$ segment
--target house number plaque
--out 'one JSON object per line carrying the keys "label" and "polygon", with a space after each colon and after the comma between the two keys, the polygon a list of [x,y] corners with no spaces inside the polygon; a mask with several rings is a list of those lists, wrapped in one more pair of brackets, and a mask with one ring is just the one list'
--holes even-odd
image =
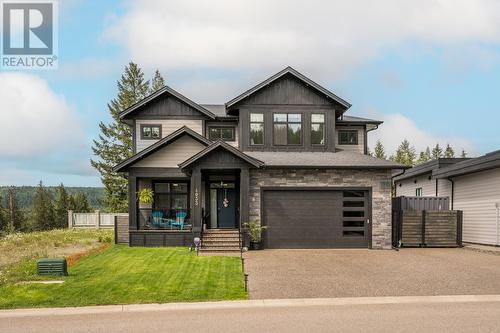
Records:
{"label": "house number plaque", "polygon": [[199,193],[197,188],[195,188],[194,198],[194,202],[195,206],[198,206],[199,204]]}

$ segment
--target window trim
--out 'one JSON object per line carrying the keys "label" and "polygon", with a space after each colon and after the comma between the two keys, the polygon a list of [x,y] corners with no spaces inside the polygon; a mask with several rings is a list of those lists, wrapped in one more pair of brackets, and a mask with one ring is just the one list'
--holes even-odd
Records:
{"label": "window trim", "polygon": [[[342,129],[341,131],[339,128],[338,133],[338,144],[341,145],[358,145],[359,143],[359,131],[357,130]],[[343,133],[355,133],[355,142],[353,142],[343,143],[341,139],[342,135],[341,134]]]}
{"label": "window trim", "polygon": [[[265,120],[265,113],[263,112],[249,112],[248,115],[248,121],[249,119],[248,128],[248,136],[249,134],[248,140],[249,146],[256,147],[260,147],[265,146],[266,139]],[[256,144],[251,142],[251,125],[253,124],[262,124],[262,130],[263,128],[262,135],[263,137],[262,144]],[[252,122],[251,119],[251,115],[254,114],[261,114],[262,116],[262,122]]]}
{"label": "window trim", "polygon": [[[273,112],[272,115],[272,138],[273,146],[282,147],[292,146],[293,147],[303,146],[304,135],[303,134],[304,128],[303,123],[304,125],[304,114],[301,112],[288,112],[284,111],[286,112]],[[300,143],[296,144],[289,144],[288,141],[288,125],[291,124],[300,124],[301,127],[300,134]],[[283,124],[287,125],[287,132],[286,130],[287,138],[287,143],[285,144],[276,144],[275,141],[275,130],[274,125],[276,124]],[[300,114],[301,118],[301,119],[300,123],[298,122],[289,122],[288,119],[288,115],[291,114]],[[276,114],[286,114],[286,118],[287,118],[286,122],[275,122],[274,119],[274,115]]]}
{"label": "window trim", "polygon": [[[327,116],[326,113],[322,112],[314,112],[310,114],[310,138],[311,146],[314,147],[323,147],[327,146],[327,128],[326,124],[327,120]],[[322,144],[314,144],[312,141],[312,131],[313,133],[312,126],[314,124],[323,124],[324,143]],[[323,123],[313,122],[312,119],[313,115],[322,115],[324,116]]]}
{"label": "window trim", "polygon": [[[160,140],[162,137],[162,125],[160,124],[140,124],[140,139],[143,140]],[[147,127],[158,127],[159,129],[159,138],[145,137],[144,138],[143,129],[143,128]]]}
{"label": "window trim", "polygon": [[[208,126],[208,138],[211,140],[217,140],[228,141],[232,142],[236,141],[236,130],[235,126],[229,126],[215,125],[213,126]],[[223,139],[221,134],[221,137],[217,139],[211,139],[210,136],[211,129],[231,129],[232,131],[232,138],[230,139]]]}

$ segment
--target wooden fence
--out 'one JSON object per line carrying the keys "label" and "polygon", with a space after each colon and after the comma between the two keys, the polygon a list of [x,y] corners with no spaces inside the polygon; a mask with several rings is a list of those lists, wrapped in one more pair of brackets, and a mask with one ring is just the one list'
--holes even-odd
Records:
{"label": "wooden fence", "polygon": [[115,217],[128,217],[128,213],[102,213],[99,211],[92,213],[75,213],[69,209],[68,214],[68,228],[106,228],[113,229],[115,225]]}
{"label": "wooden fence", "polygon": [[437,211],[415,210],[405,210],[393,215],[393,246],[398,247],[458,247],[462,246],[462,226],[463,216],[462,211]]}

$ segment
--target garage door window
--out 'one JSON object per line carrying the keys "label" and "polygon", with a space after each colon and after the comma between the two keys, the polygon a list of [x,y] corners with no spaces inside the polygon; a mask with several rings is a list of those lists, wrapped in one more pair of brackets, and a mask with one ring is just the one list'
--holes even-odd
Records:
{"label": "garage door window", "polygon": [[343,228],[342,233],[343,237],[365,237],[365,191],[343,191]]}

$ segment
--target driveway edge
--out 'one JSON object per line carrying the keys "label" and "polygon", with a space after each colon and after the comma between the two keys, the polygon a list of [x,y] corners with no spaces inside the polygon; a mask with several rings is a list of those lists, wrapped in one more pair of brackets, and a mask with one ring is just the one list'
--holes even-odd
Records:
{"label": "driveway edge", "polygon": [[315,306],[370,305],[397,304],[436,303],[464,303],[487,302],[500,302],[500,295],[447,295],[443,296],[406,296],[384,297],[364,297],[342,298],[315,298],[293,299],[275,299],[209,302],[177,303],[151,304],[112,305],[79,307],[51,308],[0,310],[0,318],[25,317],[39,317],[59,315],[63,316],[87,314],[103,314],[127,312],[131,313],[140,312],[163,311],[174,311],[208,309],[266,308],[267,307],[290,307]]}

